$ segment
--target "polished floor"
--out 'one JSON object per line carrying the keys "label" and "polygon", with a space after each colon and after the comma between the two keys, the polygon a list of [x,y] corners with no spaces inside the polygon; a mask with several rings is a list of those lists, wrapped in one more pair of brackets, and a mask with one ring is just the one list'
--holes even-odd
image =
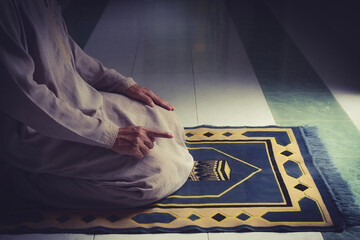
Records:
{"label": "polished floor", "polygon": [[[284,6],[277,1],[256,0],[242,1],[192,0],[150,0],[144,1],[132,0],[126,1],[110,0],[98,20],[89,38],[83,39],[84,48],[87,53],[99,59],[107,66],[115,69],[126,76],[131,76],[140,84],[151,89],[174,105],[184,126],[207,124],[219,126],[253,126],[276,125],[290,126],[305,125],[316,126],[335,164],[355,195],[355,201],[360,204],[360,101],[360,90],[355,80],[359,76],[355,68],[351,68],[353,61],[347,64],[339,60],[344,52],[339,45],[336,49],[330,44],[336,44],[327,40],[325,45],[322,38],[327,34],[313,34],[318,26],[306,18],[302,23],[303,28],[299,27],[299,20],[308,9],[300,4],[296,11],[289,9],[290,14],[284,14]],[[360,234],[348,231],[344,233],[211,233],[189,234],[135,235],[40,235],[0,236],[6,239],[97,239],[192,239],[196,240],[239,239],[353,239]],[[313,37],[309,42],[309,36]]]}

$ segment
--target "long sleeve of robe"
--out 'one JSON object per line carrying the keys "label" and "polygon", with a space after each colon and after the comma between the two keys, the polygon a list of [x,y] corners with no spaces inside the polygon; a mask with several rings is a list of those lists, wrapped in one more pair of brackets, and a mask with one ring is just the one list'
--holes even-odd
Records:
{"label": "long sleeve of robe", "polygon": [[[1,76],[6,79],[0,89],[1,110],[35,130],[50,137],[73,141],[111,148],[117,134],[117,126],[103,118],[101,111],[103,98],[95,89],[100,90],[122,93],[130,86],[134,84],[134,80],[125,77],[113,70],[105,68],[100,62],[85,54],[67,34],[60,17],[54,14],[61,14],[55,11],[54,6],[35,5],[30,1],[26,9],[18,7],[16,1],[2,1],[0,31],[1,36],[0,41]],[[44,16],[32,16],[32,8],[43,7]],[[39,29],[47,29],[38,25],[48,25],[49,32],[39,32]],[[25,23],[26,18],[31,21]]]}
{"label": "long sleeve of robe", "polygon": [[[158,106],[149,107],[124,95],[125,90],[135,84],[134,80],[123,76],[114,70],[106,68],[97,60],[83,52],[68,34],[56,2],[51,0],[0,0],[0,7],[0,175],[2,161],[6,161],[11,168],[14,187],[20,196],[62,208],[88,208],[131,207],[145,205],[165,197],[179,189],[186,182],[193,165],[193,159],[185,145],[184,130],[175,113],[166,110]],[[158,138],[149,154],[141,159],[115,153],[109,149],[113,144],[119,128],[132,125],[170,132],[174,135],[173,139]]]}

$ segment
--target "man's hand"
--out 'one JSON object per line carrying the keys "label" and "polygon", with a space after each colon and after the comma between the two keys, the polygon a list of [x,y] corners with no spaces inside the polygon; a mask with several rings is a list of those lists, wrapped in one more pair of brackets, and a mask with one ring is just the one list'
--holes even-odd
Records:
{"label": "man's hand", "polygon": [[155,102],[155,104],[157,104],[170,111],[174,111],[174,107],[170,104],[152,92],[152,91],[137,84],[136,84],[127,89],[128,90],[124,93],[128,96],[134,99],[136,99],[140,100],[144,102],[151,107],[153,107]]}
{"label": "man's hand", "polygon": [[120,128],[119,129],[118,135],[112,148],[112,150],[120,154],[129,155],[133,156],[140,159],[147,155],[154,146],[155,139],[160,137],[161,138],[174,138],[170,133],[153,130],[138,126],[128,126],[130,127]]}

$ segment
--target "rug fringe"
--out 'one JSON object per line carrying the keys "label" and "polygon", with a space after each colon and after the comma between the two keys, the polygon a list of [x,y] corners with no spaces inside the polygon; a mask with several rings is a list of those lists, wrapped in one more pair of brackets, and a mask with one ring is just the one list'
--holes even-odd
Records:
{"label": "rug fringe", "polygon": [[305,126],[300,128],[306,142],[307,147],[309,151],[313,158],[315,167],[318,169],[329,191],[335,200],[335,204],[336,204],[340,212],[344,216],[344,221],[347,227],[355,226],[360,224],[360,208],[355,202],[354,196],[347,182],[343,179],[341,175],[337,169],[328,153],[325,146],[321,140],[318,136],[318,129],[314,127]]}

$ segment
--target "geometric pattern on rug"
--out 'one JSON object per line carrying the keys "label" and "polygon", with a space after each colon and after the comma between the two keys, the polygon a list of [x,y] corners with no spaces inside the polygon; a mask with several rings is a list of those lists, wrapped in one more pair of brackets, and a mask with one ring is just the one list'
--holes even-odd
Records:
{"label": "geometric pattern on rug", "polygon": [[34,214],[33,219],[19,224],[0,226],[0,229],[26,229],[31,232],[51,230],[55,232],[116,233],[178,232],[195,231],[243,231],[247,230],[264,231],[333,231],[342,229],[343,223],[326,185],[314,164],[303,135],[301,127],[228,127],[224,128],[205,126],[184,129],[187,139],[186,144],[195,161],[193,170],[184,186],[172,195],[158,202],[144,208],[130,209],[78,211],[70,210],[40,210]]}

